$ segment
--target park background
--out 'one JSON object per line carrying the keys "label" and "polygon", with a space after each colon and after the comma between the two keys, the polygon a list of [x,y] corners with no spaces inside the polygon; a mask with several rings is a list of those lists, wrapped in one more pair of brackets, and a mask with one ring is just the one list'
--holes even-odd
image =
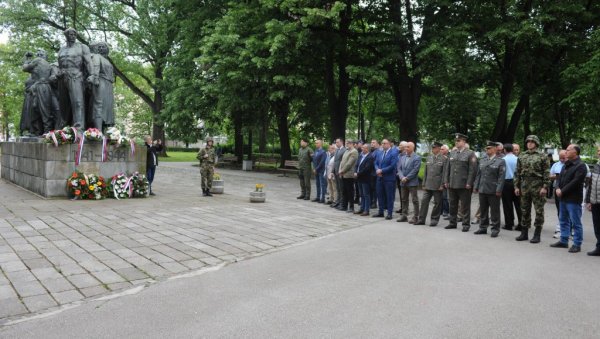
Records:
{"label": "park background", "polygon": [[235,155],[237,160],[269,157],[281,164],[296,153],[300,137],[332,139],[338,136],[366,140],[385,137],[420,142],[425,150],[433,140],[451,143],[454,132],[467,133],[472,147],[477,150],[488,140],[522,143],[526,135],[538,134],[547,152],[574,142],[583,145],[584,153],[591,156],[600,131],[600,2],[592,0],[496,0],[492,1],[404,0],[254,0],[234,1],[212,0],[1,0],[0,23],[3,38],[0,44],[0,131],[4,140],[17,137],[26,75],[21,69],[25,52],[41,48],[48,51],[50,62],[56,62],[56,53],[65,40],[61,32],[70,26],[78,30],[80,42],[105,41],[111,45],[110,55],[117,77],[115,86],[117,125],[136,139],[148,134],[178,146],[167,148],[164,155],[170,160],[194,158],[193,145],[207,136],[220,136],[222,151]]}

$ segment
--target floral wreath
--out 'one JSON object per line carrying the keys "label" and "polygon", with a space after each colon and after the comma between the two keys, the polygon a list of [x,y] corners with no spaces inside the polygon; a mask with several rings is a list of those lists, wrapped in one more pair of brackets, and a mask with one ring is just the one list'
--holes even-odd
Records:
{"label": "floral wreath", "polygon": [[102,141],[104,136],[103,135],[101,131],[96,128],[88,128],[84,133],[85,138],[86,140],[95,141]]}
{"label": "floral wreath", "polygon": [[77,142],[79,137],[79,133],[76,128],[67,126],[62,129],[49,131],[48,133],[44,134],[44,142],[52,144],[56,146],[64,144],[68,144],[72,143]]}
{"label": "floral wreath", "polygon": [[133,191],[132,178],[128,178],[124,173],[120,173],[113,176],[111,182],[109,190],[110,195],[118,200],[125,199],[129,198],[133,196]]}
{"label": "floral wreath", "polygon": [[131,179],[133,187],[133,197],[136,198],[144,198],[147,196],[148,192],[149,185],[148,180],[147,180],[145,175],[138,173],[140,172],[136,172],[132,175]]}
{"label": "floral wreath", "polygon": [[108,196],[108,192],[104,178],[95,174],[87,175],[76,170],[67,180],[67,189],[70,196],[77,200],[98,200],[103,199]]}

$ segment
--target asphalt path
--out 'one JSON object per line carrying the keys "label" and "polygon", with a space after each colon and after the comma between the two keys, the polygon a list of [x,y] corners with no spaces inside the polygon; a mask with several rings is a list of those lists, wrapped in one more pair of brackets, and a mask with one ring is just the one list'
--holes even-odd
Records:
{"label": "asphalt path", "polygon": [[497,239],[484,235],[463,232],[387,221],[381,222],[320,238],[280,251],[188,276],[152,284],[137,293],[109,300],[93,301],[41,318],[33,318],[0,328],[0,338],[365,338],[599,338],[600,334],[599,260],[581,253],[571,254],[565,249],[549,248],[551,230],[546,229],[542,244],[513,241],[518,232],[502,231]]}

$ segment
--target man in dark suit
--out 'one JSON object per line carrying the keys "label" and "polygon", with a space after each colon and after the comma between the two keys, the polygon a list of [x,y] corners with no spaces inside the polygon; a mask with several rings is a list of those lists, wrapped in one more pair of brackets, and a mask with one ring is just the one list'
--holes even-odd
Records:
{"label": "man in dark suit", "polygon": [[362,145],[362,152],[357,162],[354,176],[359,185],[361,197],[360,198],[360,210],[354,213],[363,216],[368,216],[370,211],[371,203],[371,173],[374,167],[374,156],[370,152],[370,145],[366,143]]}
{"label": "man in dark suit", "polygon": [[375,167],[377,175],[377,191],[379,206],[379,213],[372,217],[384,217],[384,209],[388,211],[385,217],[387,220],[391,220],[393,211],[395,196],[396,168],[398,157],[398,152],[397,148],[391,146],[390,142],[386,138],[382,142],[383,150],[378,156],[375,162]]}
{"label": "man in dark suit", "polygon": [[[374,163],[371,174],[371,208],[373,209],[377,207],[377,194],[376,190],[377,182],[377,176]],[[371,142],[371,155],[374,161],[376,160],[378,156],[382,151],[378,140],[374,139]]]}

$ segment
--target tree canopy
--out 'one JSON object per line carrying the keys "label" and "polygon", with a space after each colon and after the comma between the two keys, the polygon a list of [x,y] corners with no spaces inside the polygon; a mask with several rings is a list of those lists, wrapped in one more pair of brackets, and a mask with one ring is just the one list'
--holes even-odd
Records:
{"label": "tree canopy", "polygon": [[104,40],[112,46],[110,56],[120,80],[121,92],[124,121],[137,124],[140,133],[151,128],[155,138],[170,138],[192,143],[207,135],[228,134],[234,142],[234,151],[240,158],[255,148],[261,152],[277,149],[284,159],[289,159],[299,136],[331,140],[337,137],[374,138],[420,141],[450,141],[454,132],[467,133],[475,147],[488,141],[521,142],[527,134],[537,133],[544,142],[562,147],[571,142],[593,145],[599,133],[600,117],[596,108],[600,102],[600,2],[589,0],[503,0],[499,1],[397,0],[245,0],[241,1],[129,0],[1,0],[0,5],[0,26],[10,34],[10,42],[0,50],[0,106],[4,134],[17,123],[22,95],[20,64],[24,52],[38,47],[56,52],[62,43],[62,31],[69,26],[78,30],[81,42]]}

